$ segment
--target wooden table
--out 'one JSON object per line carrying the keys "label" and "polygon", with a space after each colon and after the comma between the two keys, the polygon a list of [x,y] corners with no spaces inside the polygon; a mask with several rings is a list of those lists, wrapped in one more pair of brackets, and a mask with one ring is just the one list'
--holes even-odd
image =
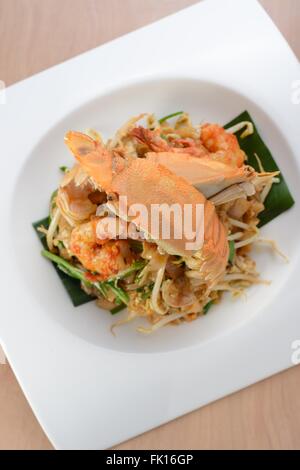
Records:
{"label": "wooden table", "polygon": [[[9,85],[80,53],[194,3],[198,0],[0,0],[0,79]],[[280,374],[136,438],[117,447],[121,449],[300,449],[300,367]],[[52,449],[51,445],[34,416],[8,364],[0,366],[0,449]],[[300,36],[298,30],[300,22],[300,0],[261,0],[262,4],[273,18],[300,58]]]}

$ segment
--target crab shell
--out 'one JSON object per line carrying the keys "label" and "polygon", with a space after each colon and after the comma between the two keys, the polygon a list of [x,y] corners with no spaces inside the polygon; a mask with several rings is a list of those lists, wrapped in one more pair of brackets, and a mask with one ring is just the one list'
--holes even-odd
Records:
{"label": "crab shell", "polygon": [[162,152],[150,152],[146,154],[146,158],[150,161],[164,166],[175,174],[184,178],[207,198],[211,197],[229,187],[233,185],[249,181],[254,177],[254,170],[247,166],[235,168],[208,157],[199,158],[183,152],[182,153]]}
{"label": "crab shell", "polygon": [[[179,205],[184,214],[184,206],[188,204],[191,209],[193,229],[197,226],[196,219],[197,205],[202,205],[204,212],[204,239],[202,248],[198,250],[187,249],[188,244],[194,241],[186,237],[184,233],[180,239],[172,238],[167,240],[160,237],[153,237],[158,246],[169,254],[182,256],[188,258],[196,256],[199,261],[199,271],[202,275],[203,281],[210,281],[218,278],[224,273],[228,259],[228,245],[225,227],[218,218],[214,205],[210,202],[197,190],[183,178],[179,177],[164,166],[146,159],[133,159],[125,160],[115,155],[84,134],[72,131],[67,133],[65,141],[71,151],[84,170],[100,188],[113,198],[123,196],[127,198],[128,207],[137,204],[142,204],[147,210],[150,218],[153,204]],[[144,221],[138,217],[132,220],[139,230],[148,233],[152,221],[145,226]],[[171,224],[170,233],[175,234],[174,219],[170,216],[167,222]],[[164,212],[161,221],[163,227]]]}

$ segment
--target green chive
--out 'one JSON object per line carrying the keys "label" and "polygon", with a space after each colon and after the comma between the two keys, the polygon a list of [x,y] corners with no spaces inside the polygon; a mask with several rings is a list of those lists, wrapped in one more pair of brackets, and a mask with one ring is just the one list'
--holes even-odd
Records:
{"label": "green chive", "polygon": [[213,305],[215,303],[212,301],[208,302],[204,307],[203,309],[203,313],[205,316]]}
{"label": "green chive", "polygon": [[111,314],[114,315],[127,308],[126,304],[121,303],[123,304],[118,305],[112,309],[110,311]]}
{"label": "green chive", "polygon": [[84,271],[81,270],[75,267],[63,258],[52,253],[46,250],[43,250],[42,253],[43,256],[58,265],[59,268],[64,272],[70,276],[74,278],[84,282],[87,283],[87,281],[84,275]]}
{"label": "green chive", "polygon": [[134,272],[138,271],[144,268],[147,263],[147,261],[143,260],[139,260],[137,261],[136,261],[128,268],[121,272],[117,275],[113,277],[110,278],[108,282],[111,281],[116,281],[124,279]]}
{"label": "green chive", "polygon": [[108,289],[108,287],[105,282],[97,282],[96,284],[95,282],[95,287],[100,291],[101,295],[105,298],[107,297]]}
{"label": "green chive", "polygon": [[230,241],[229,242],[229,255],[228,262],[232,264],[233,264],[235,253],[235,244],[233,240],[232,240]]}
{"label": "green chive", "polygon": [[[60,269],[56,263],[53,263],[56,271],[74,306],[76,307],[82,305],[95,299],[94,295],[88,295],[81,287],[81,281],[76,278],[71,277],[70,275],[65,273]],[[49,217],[48,217],[34,223],[33,226],[39,239],[43,246],[46,251],[48,248],[45,234],[38,231],[38,228],[42,226],[47,229],[49,226]]]}
{"label": "green chive", "polygon": [[129,302],[129,295],[121,288],[117,286],[110,283],[109,282],[109,286],[111,290],[112,290],[116,297],[118,299],[123,303],[127,305]]}
{"label": "green chive", "polygon": [[154,283],[152,283],[143,287],[138,288],[137,291],[137,292],[141,293],[141,296],[142,300],[148,300],[146,299],[150,298],[154,285]]}
{"label": "green chive", "polygon": [[158,120],[160,121],[157,121],[161,124],[170,119],[178,116],[183,114],[184,113],[183,111],[179,111],[179,112],[174,113],[166,116]]}
{"label": "green chive", "polygon": [[60,270],[69,276],[82,282],[87,286],[96,288],[100,293],[104,297],[106,297],[107,291],[107,287],[105,283],[95,282],[96,283],[91,282],[86,279],[86,272],[80,269],[75,267],[63,258],[52,253],[46,250],[42,250],[42,255],[46,258],[55,263]]}
{"label": "green chive", "polygon": [[66,166],[61,166],[59,167],[60,171],[63,171],[61,172],[65,173],[69,172],[69,168]]}

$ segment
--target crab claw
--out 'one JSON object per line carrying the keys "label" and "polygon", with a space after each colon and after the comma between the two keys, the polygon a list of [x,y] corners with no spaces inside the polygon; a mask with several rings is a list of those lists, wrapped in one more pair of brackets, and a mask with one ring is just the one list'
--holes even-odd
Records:
{"label": "crab claw", "polygon": [[108,151],[100,144],[85,134],[79,132],[69,131],[65,137],[65,142],[68,147],[79,163],[89,176],[92,176],[93,180],[105,191],[109,191],[111,186],[112,178],[112,154]]}

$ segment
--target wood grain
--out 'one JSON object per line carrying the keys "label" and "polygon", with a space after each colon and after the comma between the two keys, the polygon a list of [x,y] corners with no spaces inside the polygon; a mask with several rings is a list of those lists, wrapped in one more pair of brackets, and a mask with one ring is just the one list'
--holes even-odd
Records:
{"label": "wood grain", "polygon": [[[0,79],[9,85],[80,53],[194,3],[198,0],[0,0]],[[120,445],[116,449],[300,449],[300,401],[298,397],[300,388],[300,367],[287,371],[183,417]],[[0,366],[0,449],[52,449],[51,445],[34,416],[8,364]],[[300,0],[260,0],[263,5],[290,43],[300,58],[300,36],[298,30],[300,22]]]}
{"label": "wood grain", "polygon": [[299,0],[259,0],[262,5],[269,14],[277,26],[285,37],[296,54],[299,59],[300,57],[300,35],[299,31],[300,19],[300,4]]}

